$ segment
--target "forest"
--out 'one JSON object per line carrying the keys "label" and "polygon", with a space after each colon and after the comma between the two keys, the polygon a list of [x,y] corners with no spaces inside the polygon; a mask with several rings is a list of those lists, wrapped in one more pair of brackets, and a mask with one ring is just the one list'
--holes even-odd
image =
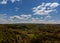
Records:
{"label": "forest", "polygon": [[60,43],[60,24],[0,24],[0,43]]}

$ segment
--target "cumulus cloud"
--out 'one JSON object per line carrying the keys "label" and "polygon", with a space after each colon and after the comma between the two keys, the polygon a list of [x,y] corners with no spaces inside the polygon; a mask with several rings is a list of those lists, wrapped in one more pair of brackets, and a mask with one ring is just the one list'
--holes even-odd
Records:
{"label": "cumulus cloud", "polygon": [[0,3],[1,4],[7,4],[7,0],[2,0]]}
{"label": "cumulus cloud", "polygon": [[60,5],[60,4],[55,2],[50,5],[51,8],[55,8]]}
{"label": "cumulus cloud", "polygon": [[15,18],[19,19],[23,19],[19,16],[11,16],[10,19],[17,19]]}
{"label": "cumulus cloud", "polygon": [[31,14],[23,14],[19,16],[26,18],[28,17],[28,18],[32,16]]}
{"label": "cumulus cloud", "polygon": [[10,20],[12,21],[19,20],[19,23],[21,21],[25,21],[29,19],[30,17],[31,19],[31,14],[23,14],[19,16],[15,15],[17,16],[10,16]]}
{"label": "cumulus cloud", "polygon": [[33,8],[34,15],[47,15],[57,10],[55,8],[59,6],[60,4],[56,2],[52,3],[42,3],[42,4],[38,6]]}
{"label": "cumulus cloud", "polygon": [[0,24],[5,24],[16,23],[25,23],[26,22],[31,18],[31,14],[22,14],[18,16],[18,15],[11,16],[7,17],[7,14],[0,14]]}
{"label": "cumulus cloud", "polygon": [[8,2],[9,1],[13,2],[11,3],[18,2],[21,0],[2,0],[0,3],[1,4],[7,4]]}
{"label": "cumulus cloud", "polygon": [[47,17],[46,15],[44,19],[47,20],[49,20],[53,17],[49,15],[47,15]]}

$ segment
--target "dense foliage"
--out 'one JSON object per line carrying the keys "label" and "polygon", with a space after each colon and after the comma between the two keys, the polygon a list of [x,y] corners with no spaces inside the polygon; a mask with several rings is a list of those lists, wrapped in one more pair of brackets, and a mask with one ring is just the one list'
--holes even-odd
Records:
{"label": "dense foliage", "polygon": [[0,43],[60,43],[60,25],[58,24],[0,24]]}

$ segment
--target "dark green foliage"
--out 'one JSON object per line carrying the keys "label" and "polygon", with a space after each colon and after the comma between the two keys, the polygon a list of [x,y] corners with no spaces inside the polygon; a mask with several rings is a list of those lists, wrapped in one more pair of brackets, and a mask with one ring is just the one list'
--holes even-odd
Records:
{"label": "dark green foliage", "polygon": [[0,43],[60,43],[60,25],[58,24],[0,24]]}

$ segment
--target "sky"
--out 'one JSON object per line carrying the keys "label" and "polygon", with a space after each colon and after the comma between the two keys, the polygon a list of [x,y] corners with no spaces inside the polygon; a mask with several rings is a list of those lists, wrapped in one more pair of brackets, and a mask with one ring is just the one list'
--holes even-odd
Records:
{"label": "sky", "polygon": [[16,23],[37,23],[50,24],[60,24],[60,0],[47,0],[49,1],[45,0],[0,0],[0,24],[9,24],[13,23],[11,24]]}

